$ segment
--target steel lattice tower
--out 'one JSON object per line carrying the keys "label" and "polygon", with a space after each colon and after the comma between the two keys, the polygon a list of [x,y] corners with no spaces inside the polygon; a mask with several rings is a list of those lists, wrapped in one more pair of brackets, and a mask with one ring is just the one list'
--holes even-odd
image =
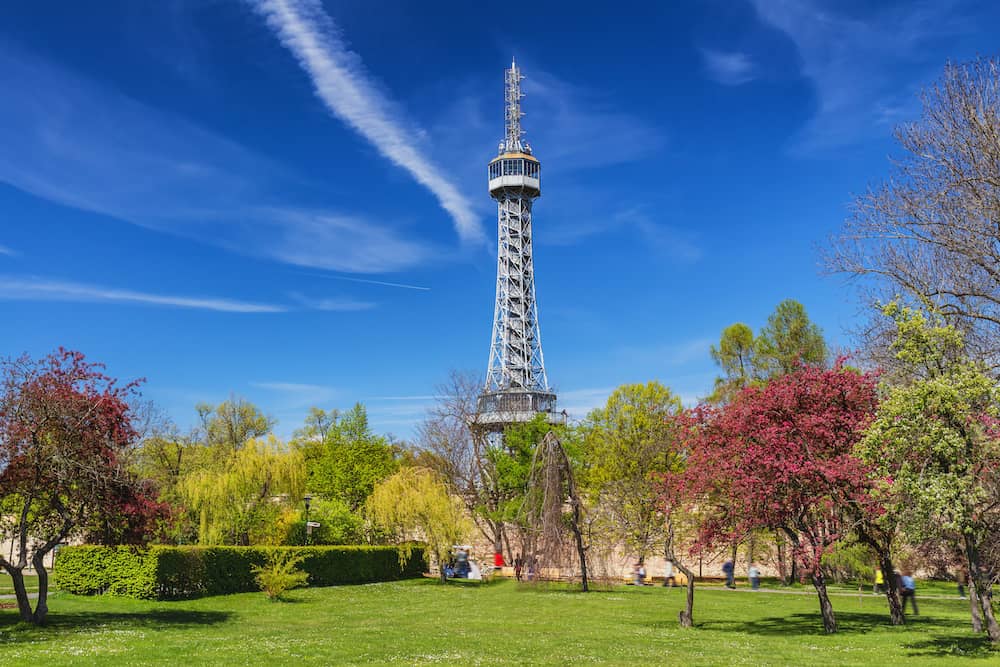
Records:
{"label": "steel lattice tower", "polygon": [[521,125],[521,74],[513,61],[511,68],[505,71],[505,140],[499,144],[499,155],[490,162],[488,168],[489,193],[498,204],[498,250],[496,299],[489,362],[484,390],[479,399],[476,423],[490,431],[501,432],[506,425],[529,421],[539,413],[549,413],[551,421],[562,421],[555,413],[556,395],[550,390],[544,366],[534,281],[532,239],[532,203],[540,194],[540,164],[523,136]]}

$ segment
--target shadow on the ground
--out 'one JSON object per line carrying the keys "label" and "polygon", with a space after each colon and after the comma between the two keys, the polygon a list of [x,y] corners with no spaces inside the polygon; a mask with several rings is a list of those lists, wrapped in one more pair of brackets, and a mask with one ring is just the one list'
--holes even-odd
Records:
{"label": "shadow on the ground", "polygon": [[[1000,657],[1000,651],[994,649],[985,635],[971,635],[967,621],[925,616],[907,616],[907,629],[917,629],[922,639],[901,644],[912,656],[939,657],[994,658]],[[726,632],[740,632],[763,635],[824,635],[820,613],[801,613],[741,621],[714,621],[698,622],[696,615],[695,627]],[[854,634],[863,635],[875,630],[887,629],[891,627],[886,613],[842,612],[836,613],[839,634]],[[663,627],[677,626],[676,622],[662,622]]]}
{"label": "shadow on the ground", "polygon": [[183,610],[152,610],[132,613],[122,612],[75,612],[71,613],[51,612],[42,627],[22,623],[17,613],[0,616],[0,645],[13,643],[37,641],[55,637],[64,632],[109,625],[113,625],[118,629],[168,626],[174,628],[213,625],[227,622],[232,616],[231,612]]}
{"label": "shadow on the ground", "polygon": [[[710,621],[698,625],[715,630],[766,635],[824,635],[821,616],[816,612],[767,617],[750,620]],[[865,634],[873,630],[891,627],[887,613],[883,612],[859,612],[837,611],[836,616],[838,632],[848,634]],[[963,629],[965,625],[957,620],[923,616],[907,616],[907,627],[914,628],[924,627],[928,629]]]}
{"label": "shadow on the ground", "polygon": [[922,641],[907,643],[902,646],[911,651],[910,655],[919,656],[950,658],[962,657],[969,658],[1000,658],[1000,651],[994,649],[985,635],[970,635],[962,636],[938,634]]}

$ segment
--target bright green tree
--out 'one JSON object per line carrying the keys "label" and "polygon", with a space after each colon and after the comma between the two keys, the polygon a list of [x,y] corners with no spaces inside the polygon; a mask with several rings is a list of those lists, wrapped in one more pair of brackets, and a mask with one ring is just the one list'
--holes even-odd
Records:
{"label": "bright green tree", "polygon": [[245,545],[262,542],[269,543],[280,541],[281,536],[276,534],[276,527],[283,510],[297,506],[305,491],[304,463],[301,454],[284,446],[277,438],[271,436],[266,440],[250,439],[216,467],[192,472],[181,481],[181,491],[186,502],[200,517],[199,541],[203,544],[230,544]]}
{"label": "bright green tree", "polygon": [[909,369],[908,380],[888,388],[875,420],[857,449],[860,456],[875,468],[884,485],[886,510],[901,517],[903,525],[914,540],[960,535],[960,543],[973,584],[971,592],[974,626],[981,618],[992,642],[1000,642],[1000,630],[991,608],[992,582],[998,563],[989,563],[984,554],[1000,528],[1000,510],[997,506],[997,491],[1000,487],[1000,430],[997,425],[1000,388],[983,366],[969,359],[963,352],[962,334],[938,317],[890,303],[884,312],[895,320],[897,337],[894,347],[897,359]]}
{"label": "bright green tree", "polygon": [[402,558],[408,558],[414,541],[424,542],[439,568],[441,579],[445,578],[443,565],[448,559],[453,545],[463,543],[471,534],[473,527],[464,510],[460,500],[450,495],[444,482],[432,471],[425,468],[414,467],[402,469],[377,485],[366,504],[367,513],[371,520],[392,534],[399,545]]}
{"label": "bright green tree", "polygon": [[326,414],[328,421],[323,432],[322,444],[318,445],[311,439],[297,441],[297,448],[308,454],[305,460],[308,471],[308,490],[330,500],[338,500],[344,503],[354,512],[361,508],[377,483],[392,475],[399,467],[399,449],[384,437],[376,434],[371,430],[365,407],[359,403],[342,415],[334,411]]}
{"label": "bright green tree", "polygon": [[821,329],[810,320],[803,305],[795,300],[787,299],[778,304],[754,342],[754,356],[757,372],[763,378],[786,374],[795,370],[799,364],[823,364],[827,361],[828,351]]}
{"label": "bright green tree", "polygon": [[734,394],[741,390],[754,380],[756,371],[755,342],[752,329],[744,323],[738,322],[724,328],[718,346],[711,345],[710,354],[722,372],[722,376],[716,378],[713,393],[708,400],[713,403],[721,403],[728,402]]}
{"label": "bright green tree", "polygon": [[671,390],[658,382],[622,385],[612,393],[604,407],[596,409],[589,414],[582,428],[582,471],[578,479],[600,526],[600,532],[612,539],[623,541],[640,556],[645,555],[655,542],[662,541],[664,523],[658,499],[657,477],[674,469],[678,464],[671,441],[674,432],[667,421],[683,409],[681,401]]}
{"label": "bright green tree", "polygon": [[271,432],[275,423],[273,419],[265,414],[255,405],[239,397],[232,397],[216,406],[202,402],[196,406],[202,425],[202,436],[205,444],[217,450],[219,455],[237,451],[251,439],[260,438]]}

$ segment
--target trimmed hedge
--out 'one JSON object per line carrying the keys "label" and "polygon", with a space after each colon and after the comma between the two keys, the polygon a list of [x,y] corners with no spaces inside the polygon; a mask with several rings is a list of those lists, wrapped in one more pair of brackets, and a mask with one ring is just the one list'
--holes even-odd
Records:
{"label": "trimmed hedge", "polygon": [[147,549],[124,546],[83,546],[66,546],[59,551],[53,575],[55,586],[68,592],[85,595],[106,593],[112,595],[145,599],[170,599],[253,591],[259,590],[252,571],[253,567],[265,564],[269,552],[276,550],[292,552],[306,556],[300,568],[307,573],[309,586],[365,583],[419,577],[427,569],[423,547],[414,547],[408,560],[401,566],[398,548],[389,546],[236,547],[154,546]]}

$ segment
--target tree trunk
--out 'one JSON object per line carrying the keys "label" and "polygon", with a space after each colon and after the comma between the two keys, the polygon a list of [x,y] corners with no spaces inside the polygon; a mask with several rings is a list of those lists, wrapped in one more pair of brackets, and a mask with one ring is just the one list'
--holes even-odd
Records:
{"label": "tree trunk", "polygon": [[666,559],[673,563],[673,565],[685,575],[687,584],[686,587],[686,600],[685,609],[679,612],[678,616],[679,624],[683,627],[693,627],[693,613],[695,577],[693,571],[686,567],[682,562],[677,559],[674,548],[674,530],[672,522],[668,517],[667,524],[667,538],[665,542],[664,553]]}
{"label": "tree trunk", "polygon": [[571,501],[573,506],[573,518],[571,528],[574,535],[581,570],[582,592],[588,592],[589,588],[587,567],[586,556],[580,524],[581,520],[579,502],[574,493]]}
{"label": "tree trunk", "polygon": [[45,553],[36,553],[33,562],[34,567],[38,580],[38,595],[35,607],[35,611],[32,615],[32,622],[36,624],[41,624],[45,621],[48,611],[47,603],[48,583],[48,573],[44,566],[43,558],[44,560]]}
{"label": "tree trunk", "polygon": [[884,553],[879,555],[879,566],[883,576],[885,592],[889,606],[891,625],[905,625],[905,618],[902,607],[894,568],[889,555]]}
{"label": "tree trunk", "polygon": [[786,553],[786,546],[784,536],[777,532],[775,532],[775,541],[777,549],[777,556],[779,576],[783,585],[787,586],[790,582],[788,577]]}
{"label": "tree trunk", "polygon": [[971,579],[967,582],[968,586],[970,607],[972,628],[977,633],[981,633],[983,629],[981,613],[981,603],[976,585]]}
{"label": "tree trunk", "polygon": [[977,603],[987,633],[991,642],[996,643],[1000,642],[1000,629],[992,608],[992,588],[990,583],[984,575],[980,566],[978,550],[971,537],[965,536],[965,548],[970,579],[970,583],[974,585]]}
{"label": "tree trunk", "polygon": [[23,568],[19,567],[8,567],[5,568],[11,577],[20,617],[22,621],[32,623],[34,622],[32,609],[30,600],[26,591],[23,572]]}
{"label": "tree trunk", "polygon": [[824,629],[827,634],[832,634],[837,632],[837,625],[832,606],[827,592],[825,580],[821,571],[817,570],[812,575],[812,582],[818,594]]}
{"label": "tree trunk", "polygon": [[682,563],[678,561],[674,561],[675,566],[685,575],[687,581],[685,610],[679,611],[679,622],[682,627],[693,627],[693,614],[694,596],[695,578],[693,572]]}

